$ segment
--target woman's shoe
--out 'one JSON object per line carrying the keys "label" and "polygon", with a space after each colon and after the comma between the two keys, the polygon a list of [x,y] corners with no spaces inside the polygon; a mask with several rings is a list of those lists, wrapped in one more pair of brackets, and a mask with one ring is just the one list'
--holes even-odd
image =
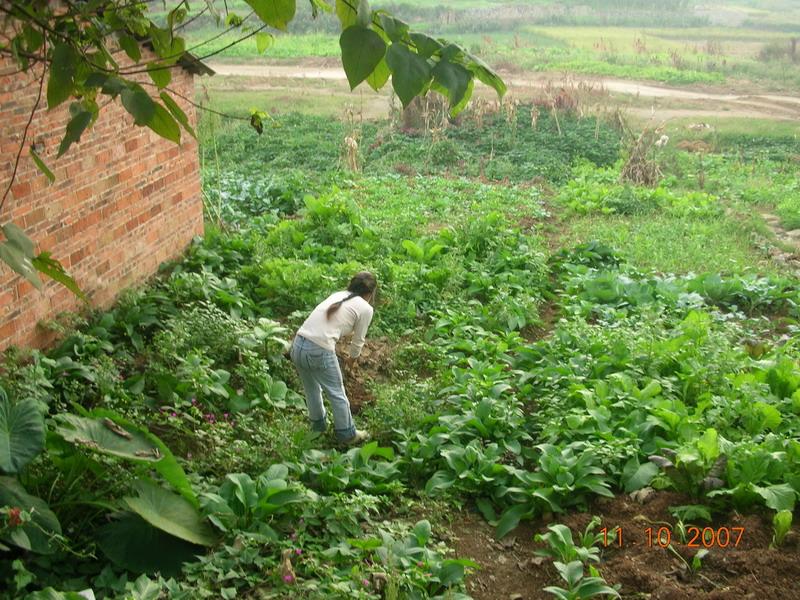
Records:
{"label": "woman's shoe", "polygon": [[365,431],[361,431],[357,430],[354,436],[345,440],[342,440],[341,444],[342,443],[349,446],[356,445],[366,441],[370,439],[370,434]]}

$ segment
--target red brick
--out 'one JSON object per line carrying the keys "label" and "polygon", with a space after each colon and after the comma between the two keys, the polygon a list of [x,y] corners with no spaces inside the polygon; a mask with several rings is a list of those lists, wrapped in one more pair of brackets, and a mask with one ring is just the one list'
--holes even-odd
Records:
{"label": "red brick", "polygon": [[[104,108],[96,124],[84,133],[80,144],[74,145],[65,157],[54,158],[68,118],[68,104],[51,111],[40,109],[34,116],[28,139],[44,146],[43,157],[58,178],[52,186],[27,158],[22,162],[3,214],[24,228],[41,249],[49,250],[65,266],[99,307],[108,306],[124,286],[141,283],[151,276],[160,261],[176,257],[203,227],[197,143],[187,139],[181,147],[160,138],[145,128],[131,127],[131,118],[117,101]],[[0,264],[0,350],[11,344],[39,346],[53,342],[53,336],[36,327],[36,320],[52,316],[56,311],[82,309],[78,299],[50,280],[41,293]],[[38,90],[35,78],[13,75],[10,60],[0,56],[0,153],[12,157],[19,147],[21,133]],[[190,74],[176,70],[171,86],[187,95],[193,94],[194,84]],[[11,165],[0,163],[0,188],[7,186]],[[187,106],[183,108],[193,120],[196,111]]]}

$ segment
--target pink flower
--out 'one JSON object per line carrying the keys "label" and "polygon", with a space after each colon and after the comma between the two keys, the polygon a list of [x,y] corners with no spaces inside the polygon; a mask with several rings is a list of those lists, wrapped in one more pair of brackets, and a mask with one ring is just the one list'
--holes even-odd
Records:
{"label": "pink flower", "polygon": [[302,549],[298,548],[296,549],[295,550],[295,554],[299,556],[300,555],[302,555]]}
{"label": "pink flower", "polygon": [[369,580],[365,579],[362,579],[362,585],[365,587],[369,587],[370,583]]}
{"label": "pink flower", "polygon": [[296,540],[297,539],[297,535],[296,533],[292,533],[290,536],[291,541],[292,540]]}
{"label": "pink flower", "polygon": [[191,399],[191,403],[192,405],[196,405],[197,403],[197,401],[195,397],[192,397]]}
{"label": "pink flower", "polygon": [[173,411],[171,414],[172,417],[177,417],[177,413]]}
{"label": "pink flower", "polygon": [[295,579],[293,575],[289,574],[285,574],[283,577],[283,581],[288,584],[289,584],[293,583]]}
{"label": "pink flower", "polygon": [[424,563],[422,561],[418,561],[417,563],[417,567],[422,568],[424,567]]}

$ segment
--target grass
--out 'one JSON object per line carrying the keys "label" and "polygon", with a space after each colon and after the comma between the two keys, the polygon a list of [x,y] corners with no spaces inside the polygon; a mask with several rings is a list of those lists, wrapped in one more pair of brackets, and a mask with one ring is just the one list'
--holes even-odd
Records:
{"label": "grass", "polygon": [[777,274],[781,271],[771,263],[767,254],[755,248],[751,242],[748,229],[731,219],[710,220],[706,221],[660,215],[626,216],[597,216],[573,217],[563,223],[565,229],[558,238],[560,245],[569,246],[594,240],[598,240],[615,248],[633,265],[641,269],[680,274],[712,271],[726,273],[754,270],[766,274]]}

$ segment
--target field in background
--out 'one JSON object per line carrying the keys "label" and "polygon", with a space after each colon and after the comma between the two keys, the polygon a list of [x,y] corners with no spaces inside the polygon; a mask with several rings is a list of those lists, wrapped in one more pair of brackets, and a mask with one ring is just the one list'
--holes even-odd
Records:
{"label": "field in background", "polygon": [[[799,50],[792,43],[800,30],[800,8],[790,3],[766,0],[756,8],[734,3],[696,9],[681,1],[664,9],[644,0],[621,0],[614,2],[497,2],[475,0],[467,3],[428,3],[416,2],[380,3],[411,23],[413,28],[442,36],[459,43],[491,63],[537,72],[566,72],[650,80],[673,85],[703,84],[707,85],[752,86],[772,90],[791,90],[800,86]],[[272,46],[259,56],[254,39],[226,48],[244,34],[238,29],[222,34],[209,16],[202,17],[186,27],[186,34],[198,55],[240,62],[256,62],[304,59],[310,57],[337,57],[339,51],[335,17],[325,14],[314,20],[303,4],[299,15],[287,34],[275,32]],[[229,10],[245,18],[251,11],[242,0],[228,2]]]}

